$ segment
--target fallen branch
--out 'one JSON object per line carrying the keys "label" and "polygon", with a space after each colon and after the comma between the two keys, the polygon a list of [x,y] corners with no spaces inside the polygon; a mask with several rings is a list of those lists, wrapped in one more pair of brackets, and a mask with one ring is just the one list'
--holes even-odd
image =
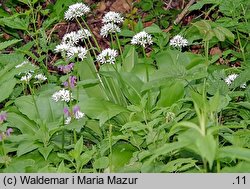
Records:
{"label": "fallen branch", "polygon": [[[180,24],[180,22],[187,13],[190,6],[196,2],[196,0],[190,0],[189,2],[183,10],[177,17],[174,22],[174,25],[177,25],[179,22]],[[166,32],[169,32],[173,27],[173,25],[172,25],[168,27],[168,28],[162,31]]]}

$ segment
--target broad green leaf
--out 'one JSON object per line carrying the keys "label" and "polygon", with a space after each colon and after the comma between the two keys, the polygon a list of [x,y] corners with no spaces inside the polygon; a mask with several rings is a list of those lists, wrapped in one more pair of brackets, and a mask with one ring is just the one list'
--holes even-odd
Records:
{"label": "broad green leaf", "polygon": [[249,173],[250,167],[250,162],[242,161],[240,162],[235,166],[227,166],[223,168],[220,172],[223,173]]}
{"label": "broad green leaf", "polygon": [[72,171],[72,170],[66,167],[64,163],[64,161],[62,161],[58,167],[57,169],[57,173],[71,173]]}
{"label": "broad green leaf", "polygon": [[130,72],[133,68],[136,63],[137,63],[138,55],[136,51],[135,52],[135,47],[133,46],[129,46],[129,49],[127,53],[124,58],[124,61],[122,67],[125,70],[123,71]]}
{"label": "broad green leaf", "polygon": [[169,86],[167,86],[161,89],[161,93],[160,98],[157,104],[157,106],[162,107],[168,107],[175,103],[176,102],[184,96],[184,85],[180,82],[175,82],[175,83]]}
{"label": "broad green leaf", "polygon": [[[55,102],[49,97],[51,96],[40,96],[35,98],[35,103],[31,95],[27,96],[24,96],[20,97],[15,100],[15,103],[19,110],[33,121],[37,121],[38,119],[45,120],[48,122],[53,122],[57,121],[62,117],[63,113],[62,107],[63,107],[61,102]],[[35,104],[36,101],[36,106]],[[36,108],[37,105],[37,110]],[[38,108],[38,113],[37,111]]]}
{"label": "broad green leaf", "polygon": [[0,88],[4,90],[0,90],[0,102],[1,102],[8,98],[13,91],[17,81],[15,80],[17,79],[12,78],[14,79],[8,80],[10,81],[5,81],[4,83],[0,85]]}
{"label": "broad green leaf", "polygon": [[20,133],[34,135],[37,131],[38,129],[35,123],[27,119],[23,116],[15,113],[13,112],[8,112],[8,121],[11,125],[11,127],[19,128],[18,129],[22,132]]}
{"label": "broad green leaf", "polygon": [[45,160],[47,160],[47,159],[49,155],[52,151],[53,150],[53,146],[51,144],[50,146],[44,147],[37,148],[39,149],[37,150],[41,153]]}
{"label": "broad green leaf", "polygon": [[220,32],[222,31],[217,28],[214,28],[213,31],[216,37],[219,41],[225,41],[225,36],[223,32]]}
{"label": "broad green leaf", "polygon": [[111,170],[115,171],[116,172],[127,164],[128,164],[133,154],[133,153],[136,149],[135,147],[128,143],[116,143],[112,148],[112,153],[111,157],[112,159],[111,166]]}
{"label": "broad green leaf", "polygon": [[219,26],[216,28],[221,32],[233,43],[234,41],[235,36],[234,35],[229,29]]}
{"label": "broad green leaf", "polygon": [[14,40],[11,40],[3,42],[0,43],[0,50],[2,50],[8,47],[21,41],[23,40],[12,39]]}
{"label": "broad green leaf", "polygon": [[103,125],[106,121],[119,114],[127,111],[124,107],[117,105],[107,101],[94,98],[91,98],[84,102],[80,102],[79,104],[81,108],[81,109],[85,114],[93,119],[99,119],[100,121],[100,125]]}
{"label": "broad green leaf", "polygon": [[249,148],[245,148],[233,146],[225,146],[227,147],[223,147],[219,149],[218,156],[219,159],[225,158],[229,158],[233,160],[238,159],[248,161],[250,161],[250,150]]}
{"label": "broad green leaf", "polygon": [[40,147],[39,146],[39,145],[34,143],[30,141],[25,141],[20,144],[19,145],[17,149],[17,155],[18,157],[22,156],[22,155],[30,152]]}
{"label": "broad green leaf", "polygon": [[151,166],[150,166],[154,161],[157,157],[164,155],[166,156],[168,154],[172,152],[177,150],[181,150],[184,147],[188,145],[189,145],[190,142],[174,142],[170,143],[167,143],[156,149],[151,152],[152,156],[144,162],[141,168],[141,172],[149,172],[151,168]]}
{"label": "broad green leaf", "polygon": [[93,164],[93,168],[96,169],[104,169],[108,167],[109,165],[109,158],[107,157],[102,157],[100,158],[95,160]]}
{"label": "broad green leaf", "polygon": [[4,170],[5,173],[24,173],[26,172],[26,168],[33,166],[34,166],[35,162],[33,159],[27,159],[23,160],[23,159],[14,158],[8,167],[5,169]]}
{"label": "broad green leaf", "polygon": [[210,169],[212,168],[216,153],[217,147],[216,141],[213,136],[214,135],[209,135],[203,136],[199,135],[201,136],[195,139],[195,145],[197,146],[199,153],[199,154],[202,158],[207,160],[209,164]]}

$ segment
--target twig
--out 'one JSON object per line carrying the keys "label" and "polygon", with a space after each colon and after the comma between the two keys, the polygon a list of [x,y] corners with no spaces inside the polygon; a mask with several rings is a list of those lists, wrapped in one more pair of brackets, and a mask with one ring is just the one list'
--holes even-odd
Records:
{"label": "twig", "polygon": [[[190,0],[189,2],[183,10],[177,17],[174,22],[174,25],[177,25],[179,22],[180,24],[180,22],[187,13],[190,6],[196,2],[196,0]],[[166,32],[169,32],[173,27],[173,25],[172,25],[168,27],[168,28],[162,31]]]}

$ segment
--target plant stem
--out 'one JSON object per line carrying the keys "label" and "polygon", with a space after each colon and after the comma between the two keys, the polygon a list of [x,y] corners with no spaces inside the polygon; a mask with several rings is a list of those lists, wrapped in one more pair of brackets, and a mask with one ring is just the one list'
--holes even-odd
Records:
{"label": "plant stem", "polygon": [[122,61],[121,66],[124,62],[124,60],[123,53],[121,47],[119,38],[117,32],[115,32],[116,39],[117,43],[120,53]]}
{"label": "plant stem", "polygon": [[242,45],[241,40],[239,35],[239,31],[237,30],[236,29],[237,35],[237,36],[239,43],[240,47],[240,51],[241,51],[244,64],[246,64],[246,59],[244,49]]}
{"label": "plant stem", "polygon": [[102,52],[101,51],[100,47],[93,33],[90,29],[88,25],[85,20],[81,17],[82,20],[84,24],[87,28],[91,34],[95,43],[96,46],[98,50],[98,52]]}

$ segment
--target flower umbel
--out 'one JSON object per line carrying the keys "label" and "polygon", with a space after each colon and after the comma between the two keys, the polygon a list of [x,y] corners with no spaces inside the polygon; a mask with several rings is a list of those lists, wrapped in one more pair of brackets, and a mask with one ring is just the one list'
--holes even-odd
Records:
{"label": "flower umbel", "polygon": [[36,78],[39,82],[43,82],[47,80],[47,77],[42,74],[37,74],[36,76],[35,74],[35,80]]}
{"label": "flower umbel", "polygon": [[78,33],[74,31],[73,31],[69,33],[68,33],[63,36],[62,43],[64,44],[68,44],[66,45],[72,46],[76,45],[79,41],[80,37]]}
{"label": "flower umbel", "polygon": [[108,64],[113,64],[115,63],[115,59],[118,55],[118,52],[117,51],[113,49],[108,48],[104,50],[97,56],[97,62],[98,60],[101,64],[110,63]]}
{"label": "flower umbel", "polygon": [[74,57],[76,54],[78,58],[82,60],[85,58],[86,58],[87,51],[86,48],[80,47],[71,47],[67,52],[67,57],[70,58]]}
{"label": "flower umbel", "polygon": [[110,34],[112,33],[116,33],[117,31],[117,33],[121,32],[120,27],[113,23],[108,23],[104,25],[103,25],[101,29],[100,34],[102,37],[106,37]]}
{"label": "flower umbel", "polygon": [[141,32],[140,32],[133,36],[132,41],[131,39],[131,44],[138,45],[140,45],[144,47],[145,49],[146,45],[150,45],[154,43],[153,42],[151,35],[144,31],[143,31]]}
{"label": "flower umbel", "polygon": [[177,47],[181,48],[187,46],[188,44],[188,43],[187,39],[183,38],[181,35],[177,35],[171,39],[170,42],[170,46]]}
{"label": "flower umbel", "polygon": [[20,81],[28,83],[31,79],[32,77],[31,73],[27,73],[27,74],[21,77]]}
{"label": "flower umbel", "polygon": [[90,12],[90,8],[83,3],[78,3],[74,4],[68,7],[70,8],[65,12],[64,18],[69,21],[74,19],[75,18],[81,17]]}
{"label": "flower umbel", "polygon": [[122,14],[116,12],[110,11],[111,12],[106,13],[102,20],[102,22],[106,24],[109,23],[114,23],[118,24],[122,23],[124,18],[120,15]]}
{"label": "flower umbel", "polygon": [[68,90],[62,89],[56,92],[52,95],[52,99],[56,102],[61,101],[69,102],[72,97],[72,95]]}

